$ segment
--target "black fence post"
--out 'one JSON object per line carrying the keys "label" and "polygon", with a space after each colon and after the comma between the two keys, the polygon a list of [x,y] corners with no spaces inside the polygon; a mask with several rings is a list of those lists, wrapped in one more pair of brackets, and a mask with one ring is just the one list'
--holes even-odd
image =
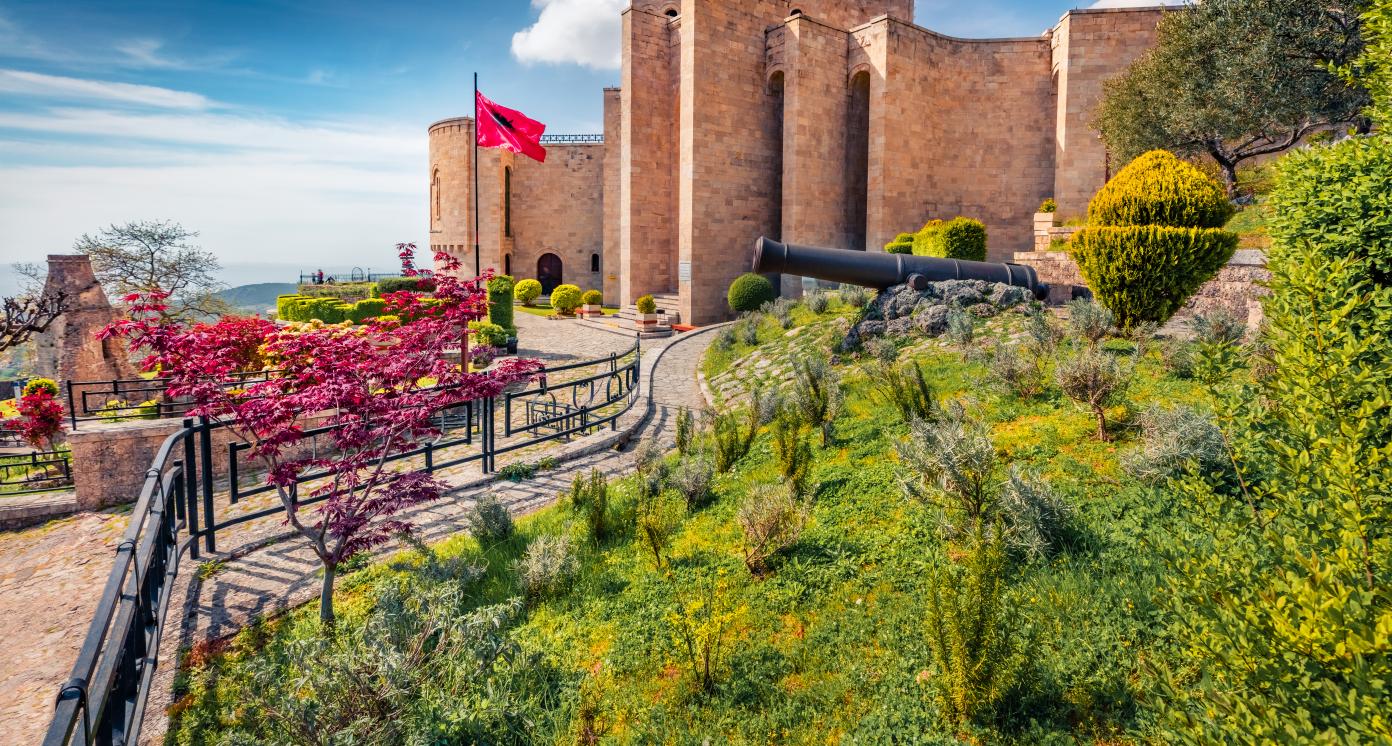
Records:
{"label": "black fence post", "polygon": [[200,456],[202,463],[202,484],[204,515],[206,524],[205,547],[208,552],[216,552],[215,535],[215,525],[213,505],[213,467],[211,437],[211,430],[207,417],[201,417],[199,426],[200,446]]}
{"label": "black fence post", "polygon": [[197,499],[198,490],[197,477],[199,470],[195,450],[194,437],[196,433],[193,419],[187,418],[183,419],[184,438],[184,473],[185,485],[184,498],[186,502],[187,523],[189,534],[192,539],[190,543],[190,557],[195,560],[199,558],[199,547],[197,538],[199,530]]}
{"label": "black fence post", "polygon": [[71,429],[77,430],[77,414],[74,402],[73,382],[70,380],[65,382],[67,395],[68,407]]}

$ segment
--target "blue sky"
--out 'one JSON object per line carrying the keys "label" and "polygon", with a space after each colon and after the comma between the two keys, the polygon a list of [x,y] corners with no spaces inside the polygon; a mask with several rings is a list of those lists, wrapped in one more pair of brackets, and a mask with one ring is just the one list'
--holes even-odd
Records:
{"label": "blue sky", "polygon": [[[293,278],[285,268],[369,266],[383,270],[395,263],[391,245],[407,239],[425,245],[426,126],[437,119],[467,113],[473,70],[490,96],[549,124],[551,132],[600,131],[600,87],[618,84],[618,13],[627,0],[523,0],[377,3],[352,0],[197,2],[83,2],[0,0],[0,262],[33,261],[68,250],[77,236],[116,221],[170,218],[202,233],[200,243],[220,257],[230,283]],[[1065,0],[918,0],[918,24],[964,37],[1034,35],[1042,32],[1075,3]]]}

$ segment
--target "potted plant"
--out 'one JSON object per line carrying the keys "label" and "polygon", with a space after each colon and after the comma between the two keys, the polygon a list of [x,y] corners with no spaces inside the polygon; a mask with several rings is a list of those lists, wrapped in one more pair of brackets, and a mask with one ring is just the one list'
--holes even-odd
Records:
{"label": "potted plant", "polygon": [[582,303],[581,314],[587,316],[602,316],[602,304],[603,298],[602,293],[598,290],[591,290],[584,293],[582,297]]}
{"label": "potted plant", "polygon": [[640,327],[645,327],[656,326],[660,318],[654,297],[650,294],[639,297],[635,303],[637,314],[636,320]]}

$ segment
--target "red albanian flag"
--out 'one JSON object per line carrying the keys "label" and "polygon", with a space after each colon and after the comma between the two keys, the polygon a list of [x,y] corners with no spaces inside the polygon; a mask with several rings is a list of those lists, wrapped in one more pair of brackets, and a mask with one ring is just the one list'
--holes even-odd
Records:
{"label": "red albanian flag", "polygon": [[477,144],[482,147],[499,147],[525,155],[539,162],[545,162],[546,150],[540,143],[540,139],[546,128],[544,124],[529,118],[520,112],[498,105],[479,92],[476,96]]}

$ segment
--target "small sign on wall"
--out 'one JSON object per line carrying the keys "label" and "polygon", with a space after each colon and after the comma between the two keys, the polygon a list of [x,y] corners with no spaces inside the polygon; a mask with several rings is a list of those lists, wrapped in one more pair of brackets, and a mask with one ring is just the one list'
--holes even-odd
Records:
{"label": "small sign on wall", "polygon": [[691,279],[691,263],[688,261],[681,261],[679,264],[678,278],[680,283],[690,283]]}

